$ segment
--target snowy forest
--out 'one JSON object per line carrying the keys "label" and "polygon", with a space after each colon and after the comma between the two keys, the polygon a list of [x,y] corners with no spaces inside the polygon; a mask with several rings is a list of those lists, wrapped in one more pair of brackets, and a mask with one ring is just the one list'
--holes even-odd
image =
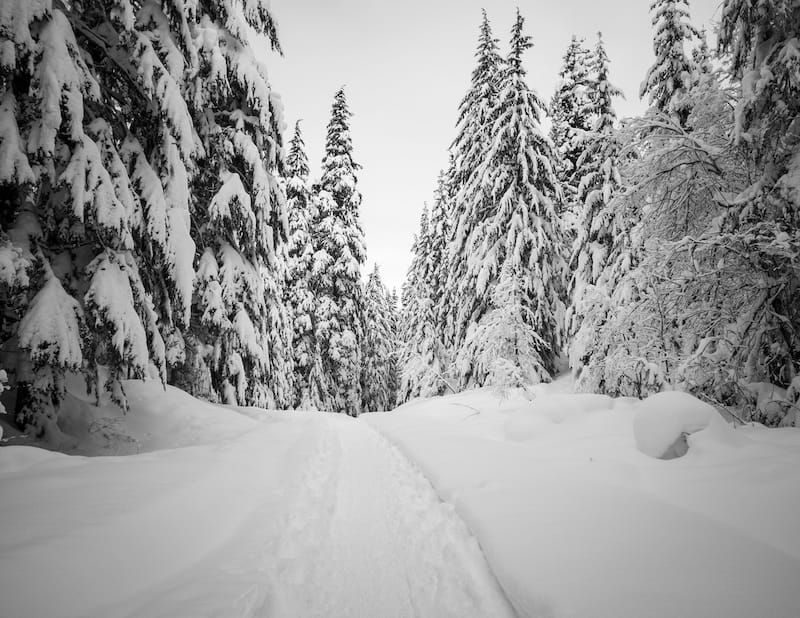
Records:
{"label": "snowy forest", "polygon": [[126,379],[157,379],[207,401],[275,409],[317,409],[350,414],[389,409],[405,401],[486,386],[502,390],[550,381],[568,367],[577,377],[578,391],[640,398],[664,390],[684,390],[742,420],[791,425],[797,421],[800,390],[800,8],[790,0],[724,0],[714,50],[690,19],[688,0],[655,0],[651,6],[654,61],[638,93],[650,106],[642,117],[617,119],[611,65],[601,34],[589,42],[574,36],[565,51],[557,91],[547,100],[528,86],[526,64],[535,62],[535,50],[520,12],[502,50],[484,11],[470,86],[457,110],[449,161],[413,242],[413,260],[399,298],[383,284],[377,267],[365,278],[367,247],[359,219],[358,157],[350,136],[351,111],[343,88],[334,94],[321,166],[311,169],[299,121],[289,138],[280,101],[267,77],[268,58],[256,57],[248,37],[266,37],[274,55],[282,52],[273,13],[262,1],[4,0],[0,5],[0,382],[2,405],[18,428],[40,438],[56,431],[69,375],[81,375],[89,392],[127,408]]}
{"label": "snowy forest", "polygon": [[797,38],[800,18],[796,3],[727,0],[723,6],[716,53],[709,48],[705,33],[692,26],[687,0],[656,0],[651,6],[654,60],[637,94],[650,102],[644,117],[617,119],[613,100],[623,94],[609,81],[610,63],[600,33],[591,44],[574,36],[564,55],[557,90],[547,103],[526,85],[522,53],[532,45],[519,15],[504,57],[484,13],[471,86],[460,107],[449,167],[441,173],[431,208],[423,213],[403,301],[400,400],[487,385],[505,388],[552,380],[563,354],[577,377],[577,391],[639,397],[665,390],[681,389],[747,420],[794,424],[798,418],[800,351],[800,51]]}
{"label": "snowy forest", "polygon": [[473,0],[0,0],[0,618],[506,618],[797,618],[800,614],[800,97],[800,0],[693,0],[661,0],[584,0],[511,4]]}

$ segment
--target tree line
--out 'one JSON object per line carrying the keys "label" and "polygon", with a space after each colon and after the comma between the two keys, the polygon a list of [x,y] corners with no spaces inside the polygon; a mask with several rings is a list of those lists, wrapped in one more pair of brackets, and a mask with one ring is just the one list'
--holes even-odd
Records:
{"label": "tree line", "polygon": [[459,107],[449,166],[440,175],[430,209],[423,212],[398,315],[396,295],[387,291],[377,270],[362,282],[366,250],[358,215],[361,202],[349,126],[351,115],[342,89],[334,97],[319,180],[312,181],[299,123],[284,155],[282,108],[248,39],[255,31],[281,54],[275,21],[265,3],[179,2],[7,0],[0,18],[0,390],[18,425],[39,436],[55,430],[69,375],[83,375],[89,391],[127,408],[124,380],[149,376],[216,402],[274,408],[316,408],[352,414],[390,408],[399,401],[480,386],[515,387],[553,379],[566,359],[582,391],[641,396],[667,388],[682,388],[746,418],[778,423],[796,419],[800,361],[798,302],[800,103],[797,39],[800,11],[790,0],[725,0],[714,52],[690,22],[687,0],[657,0],[652,4],[655,60],[641,87],[650,109],[640,118],[618,120],[603,37],[590,46],[574,36],[565,54],[557,91],[547,103],[528,85],[523,56],[533,46],[518,12],[505,55],[501,54],[487,15],[483,15],[470,87]]}
{"label": "tree line", "polygon": [[800,28],[800,8],[787,0],[726,0],[722,6],[715,53],[690,21],[688,0],[656,0],[651,4],[655,61],[646,74],[639,94],[650,103],[643,117],[617,120],[612,100],[622,93],[609,82],[609,61],[601,35],[590,50],[575,36],[567,48],[555,96],[546,105],[526,83],[521,54],[532,45],[519,12],[511,33],[508,53],[502,57],[484,11],[470,88],[461,103],[449,167],[441,173],[430,210],[425,209],[413,247],[414,258],[403,291],[400,400],[479,386],[512,387],[553,380],[562,357],[576,374],[578,390],[641,397],[667,388],[681,388],[745,418],[774,424],[795,422],[800,391],[800,288],[800,175],[800,86],[796,38]]}
{"label": "tree line", "polygon": [[392,302],[376,271],[364,286],[359,273],[366,254],[357,215],[360,203],[348,127],[349,115],[343,91],[335,95],[320,183],[311,188],[299,131],[284,159],[282,106],[249,42],[254,33],[267,39],[273,53],[281,53],[276,24],[266,2],[177,2],[8,0],[0,13],[0,386],[3,403],[19,425],[38,437],[57,432],[57,414],[67,394],[67,376],[81,374],[99,403],[105,394],[126,410],[125,379],[153,378],[216,402],[272,408],[291,408],[299,404],[352,413],[389,406],[391,383],[384,377],[392,352],[368,334],[393,328]]}

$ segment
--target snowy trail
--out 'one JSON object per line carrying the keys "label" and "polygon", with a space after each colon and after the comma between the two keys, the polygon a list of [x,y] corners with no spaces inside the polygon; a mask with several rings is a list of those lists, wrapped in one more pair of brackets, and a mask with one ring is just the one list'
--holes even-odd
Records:
{"label": "snowy trail", "polygon": [[[5,499],[0,504],[0,521],[27,521],[23,529],[0,528],[0,618],[39,618],[58,615],[67,618],[353,618],[514,616],[476,541],[452,507],[441,502],[427,479],[399,450],[365,422],[340,415],[298,412],[291,415],[273,414],[245,422],[249,429],[212,443],[124,457],[74,458],[20,446],[0,451],[0,481]],[[35,581],[48,581],[48,595],[37,594]]]}
{"label": "snowy trail", "polygon": [[440,501],[427,480],[393,445],[363,422],[340,416],[326,415],[324,432],[294,503],[296,516],[279,549],[275,590],[279,594],[273,616],[380,617],[384,618],[421,616],[454,617],[514,615],[487,565],[479,546],[452,508]]}

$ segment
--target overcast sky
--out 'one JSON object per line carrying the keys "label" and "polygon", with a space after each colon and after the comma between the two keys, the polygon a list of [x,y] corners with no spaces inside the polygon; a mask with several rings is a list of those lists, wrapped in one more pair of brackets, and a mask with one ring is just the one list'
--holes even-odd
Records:
{"label": "overcast sky", "polygon": [[[287,142],[296,119],[301,119],[313,176],[318,176],[333,94],[344,84],[353,116],[351,124],[355,160],[364,167],[359,174],[359,188],[363,195],[361,216],[368,250],[368,270],[377,261],[386,285],[400,288],[411,259],[410,249],[424,201],[430,202],[438,171],[447,164],[447,149],[454,136],[457,108],[470,83],[482,7],[486,9],[504,55],[516,8],[520,8],[535,46],[525,57],[529,84],[548,102],[554,90],[563,55],[573,33],[583,38],[593,47],[598,29],[602,32],[611,63],[611,79],[628,97],[615,105],[620,117],[641,113],[645,107],[638,97],[638,87],[653,59],[649,0],[547,0],[514,2],[506,0],[271,0],[285,56],[265,58],[273,86],[284,100]],[[712,24],[718,17],[721,0],[693,0],[690,7],[693,24],[713,30]]]}

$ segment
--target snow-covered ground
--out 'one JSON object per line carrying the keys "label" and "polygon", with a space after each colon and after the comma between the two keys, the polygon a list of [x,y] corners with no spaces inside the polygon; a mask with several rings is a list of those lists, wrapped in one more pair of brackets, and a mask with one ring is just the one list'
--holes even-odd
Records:
{"label": "snow-covered ground", "polygon": [[[133,409],[126,415],[72,398],[62,421],[67,434],[82,432],[90,438],[61,444],[75,453],[125,453],[121,456],[66,455],[25,446],[0,447],[0,618],[98,617],[383,616],[500,616],[615,617],[797,617],[800,613],[800,540],[795,519],[800,509],[800,430],[726,426],[711,409],[684,394],[663,394],[644,402],[566,393],[568,382],[501,397],[487,390],[410,403],[391,413],[365,415],[358,419],[322,413],[283,413],[210,405],[154,383],[128,383]],[[671,448],[683,432],[689,433],[687,455],[667,461],[654,457]]]}
{"label": "snow-covered ground", "polygon": [[[25,446],[0,448],[0,612],[1,618],[136,617],[146,618],[272,616],[278,617],[507,616],[513,615],[476,542],[451,507],[440,502],[429,483],[405,457],[365,423],[342,415],[237,410],[199,402],[172,388],[165,394],[158,384],[127,383],[133,408],[125,418],[109,408],[82,408],[93,415],[94,425],[114,429],[103,438],[95,430],[90,441],[71,445],[77,451],[140,450],[140,454],[115,457],[69,456]],[[72,400],[72,418],[80,402]]]}
{"label": "snow-covered ground", "polygon": [[[714,409],[683,393],[663,393],[642,402],[632,399],[614,400],[604,396],[568,394],[568,379],[524,393],[512,392],[504,399],[487,389],[410,403],[391,413],[363,416],[420,466],[442,498],[456,509],[479,540],[492,569],[519,614],[526,616],[734,618],[800,617],[800,536],[796,520],[800,505],[800,429],[733,428],[723,422]],[[656,459],[685,432],[689,434],[687,455],[671,460]]]}

